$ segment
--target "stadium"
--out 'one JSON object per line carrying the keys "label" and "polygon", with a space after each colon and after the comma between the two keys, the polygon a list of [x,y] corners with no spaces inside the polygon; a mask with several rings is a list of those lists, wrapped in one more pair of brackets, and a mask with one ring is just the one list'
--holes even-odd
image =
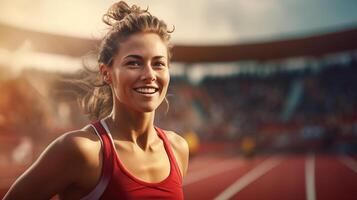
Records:
{"label": "stadium", "polygon": [[[283,199],[310,200],[357,199],[357,80],[357,19],[355,15],[350,23],[304,33],[265,39],[209,43],[174,42],[171,72],[171,81],[168,94],[169,107],[161,106],[155,120],[158,126],[178,132],[187,140],[190,148],[190,163],[187,176],[183,183],[185,199]],[[80,70],[83,65],[95,65],[95,51],[99,43],[99,39],[30,29],[0,21],[0,197],[3,197],[15,179],[31,165],[50,142],[64,132],[81,127],[88,123],[88,119],[79,108],[77,98],[84,93],[83,88],[72,84],[69,80],[77,79],[83,76]]]}

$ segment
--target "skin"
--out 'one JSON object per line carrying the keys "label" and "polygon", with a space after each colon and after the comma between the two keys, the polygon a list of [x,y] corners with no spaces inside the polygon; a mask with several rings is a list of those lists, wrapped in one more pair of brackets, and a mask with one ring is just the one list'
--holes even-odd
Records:
{"label": "skin", "polygon": [[[140,180],[153,183],[163,181],[170,173],[170,164],[161,139],[158,136],[154,128],[154,121],[155,111],[162,102],[165,97],[170,79],[167,46],[156,33],[135,33],[120,43],[120,50],[115,57],[112,66],[101,65],[100,70],[104,80],[110,85],[114,94],[114,100],[113,111],[105,120],[113,137],[115,146],[120,159],[126,169],[133,175]],[[51,143],[33,165],[22,175],[16,181],[5,196],[4,200],[21,199],[49,199],[57,193],[63,199],[78,199],[86,195],[93,190],[99,180],[102,167],[101,146],[99,139],[89,125],[81,129],[66,133]],[[164,131],[168,137],[183,178],[186,174],[188,163],[188,146],[186,141],[179,135],[171,131]],[[134,89],[149,86],[159,89],[153,94],[142,94]]]}

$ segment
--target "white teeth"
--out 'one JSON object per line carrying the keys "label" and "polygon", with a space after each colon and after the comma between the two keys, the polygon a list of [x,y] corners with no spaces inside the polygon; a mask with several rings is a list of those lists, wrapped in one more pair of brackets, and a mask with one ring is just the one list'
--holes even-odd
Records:
{"label": "white teeth", "polygon": [[153,88],[136,88],[135,90],[140,93],[148,94],[152,94],[156,92],[157,89]]}

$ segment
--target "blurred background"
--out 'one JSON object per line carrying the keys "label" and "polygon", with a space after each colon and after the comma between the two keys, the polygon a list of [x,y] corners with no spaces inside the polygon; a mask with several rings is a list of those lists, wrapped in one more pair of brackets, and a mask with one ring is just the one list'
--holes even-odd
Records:
{"label": "blurred background", "polygon": [[[357,0],[264,0],[241,0],[149,1],[127,1],[148,8],[155,15],[166,21],[169,26],[176,26],[171,40],[174,45],[171,72],[172,77],[168,97],[170,108],[166,114],[165,107],[159,109],[156,120],[157,126],[178,132],[187,140],[190,146],[192,169],[189,173],[185,188],[186,199],[223,199],[238,198],[237,192],[232,196],[218,196],[225,192],[224,188],[209,196],[199,191],[202,186],[197,181],[193,184],[191,179],[204,171],[206,162],[226,163],[220,159],[236,158],[248,165],[247,174],[272,156],[282,156],[286,159],[300,157],[301,163],[310,162],[313,155],[317,171],[319,157],[329,160],[323,166],[334,166],[323,170],[330,175],[349,177],[350,188],[357,187],[357,9]],[[13,182],[39,155],[52,140],[67,131],[81,128],[90,122],[79,108],[77,99],[83,92],[78,86],[68,83],[65,79],[78,79],[84,64],[96,65],[95,50],[106,29],[100,18],[114,1],[105,0],[99,1],[11,0],[0,0],[0,196],[1,198]],[[356,191],[337,188],[334,194],[339,199],[357,199]],[[342,156],[348,156],[347,166],[343,170],[335,162]],[[302,185],[304,195],[295,199],[311,199],[311,190]],[[242,199],[259,199],[254,193],[244,192]],[[262,199],[284,199],[277,192]],[[289,190],[290,194],[300,193],[297,185]],[[228,189],[234,180],[219,184]],[[316,174],[314,192],[319,188]],[[294,183],[298,180],[288,179],[284,183]],[[317,192],[314,199],[320,199],[322,193]],[[237,175],[236,180],[243,178],[244,174]],[[212,177],[206,174],[202,181]],[[301,175],[306,182],[308,176]],[[233,172],[245,171],[238,168]],[[335,199],[333,195],[327,195],[331,199]],[[215,175],[224,175],[210,171]],[[329,189],[335,186],[325,185]],[[303,163],[301,168],[307,170]],[[274,178],[269,183],[274,184]]]}

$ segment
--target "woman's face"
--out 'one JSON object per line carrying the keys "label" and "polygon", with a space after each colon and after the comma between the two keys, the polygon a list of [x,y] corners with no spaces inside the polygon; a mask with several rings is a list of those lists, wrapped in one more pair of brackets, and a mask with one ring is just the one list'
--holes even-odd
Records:
{"label": "woman's face", "polygon": [[113,66],[108,71],[112,80],[112,85],[118,106],[126,106],[129,108],[139,112],[152,112],[161,104],[166,95],[170,78],[168,64],[168,50],[166,45],[156,33],[138,33],[130,36],[125,41],[120,43],[118,54],[114,58]]}

